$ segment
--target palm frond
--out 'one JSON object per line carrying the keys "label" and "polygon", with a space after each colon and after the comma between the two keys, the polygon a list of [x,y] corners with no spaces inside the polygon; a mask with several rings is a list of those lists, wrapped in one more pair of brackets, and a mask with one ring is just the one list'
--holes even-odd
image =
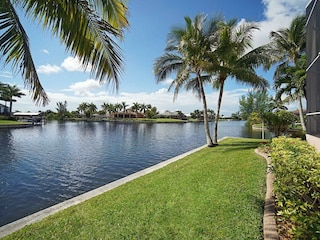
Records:
{"label": "palm frond", "polygon": [[[119,82],[119,76],[122,71],[122,54],[120,48],[113,38],[121,38],[121,29],[115,27],[105,19],[99,16],[93,5],[86,1],[70,1],[72,0],[61,1],[49,0],[45,3],[34,0],[23,1],[23,6],[30,17],[39,21],[46,28],[53,32],[53,34],[59,37],[66,47],[72,54],[80,59],[85,68],[91,65],[91,74],[101,82],[106,81],[108,84],[112,82],[114,87],[118,90]],[[106,10],[109,5],[106,3],[102,5]],[[122,8],[123,12],[127,9]],[[113,16],[109,14],[110,19]],[[120,24],[119,20],[116,25]]]}
{"label": "palm frond", "polygon": [[30,91],[30,93],[34,101],[38,104],[47,105],[49,101],[48,97],[43,88],[41,84],[38,76],[36,70],[31,54],[28,37],[25,31],[13,6],[9,0],[1,0],[0,11],[0,30],[3,30],[3,33],[0,38],[0,51],[2,56],[5,57],[5,66],[11,62],[14,70],[17,72],[21,72],[25,85]]}

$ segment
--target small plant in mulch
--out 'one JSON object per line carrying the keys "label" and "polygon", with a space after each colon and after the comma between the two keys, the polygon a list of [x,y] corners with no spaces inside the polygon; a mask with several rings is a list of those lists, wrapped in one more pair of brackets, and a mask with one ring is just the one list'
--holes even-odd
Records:
{"label": "small plant in mulch", "polygon": [[270,156],[271,152],[271,145],[270,141],[261,141],[258,146],[258,151],[269,156]]}

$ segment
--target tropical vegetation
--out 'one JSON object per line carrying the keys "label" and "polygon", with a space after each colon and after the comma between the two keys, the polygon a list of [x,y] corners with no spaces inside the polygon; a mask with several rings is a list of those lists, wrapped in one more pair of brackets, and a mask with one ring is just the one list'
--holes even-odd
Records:
{"label": "tropical vegetation", "polygon": [[17,13],[18,10],[25,12],[25,16],[36,23],[42,25],[43,29],[51,31],[53,35],[59,38],[61,42],[71,54],[79,59],[84,67],[91,70],[91,74],[102,82],[112,83],[117,90],[119,83],[119,74],[122,69],[122,55],[121,50],[116,41],[121,40],[123,35],[123,29],[128,26],[126,1],[118,0],[98,1],[46,1],[24,0],[19,1],[1,0],[0,9],[0,53],[5,65],[11,64],[15,71],[21,73],[21,75],[26,87],[30,90],[33,99],[36,103],[46,105],[49,99],[42,85],[33,60],[29,42],[29,38]]}
{"label": "tropical vegetation", "polygon": [[267,80],[256,74],[255,69],[261,65],[267,68],[269,65],[269,57],[263,46],[249,51],[252,47],[253,32],[259,29],[255,23],[238,23],[237,19],[231,19],[233,20],[219,22],[217,31],[215,31],[211,38],[211,46],[209,70],[213,75],[213,86],[219,89],[219,94],[215,121],[214,134],[214,143],[217,144],[218,137],[217,132],[221,106],[225,83],[228,78],[234,78],[237,82],[264,89],[269,85]]}
{"label": "tropical vegetation", "polygon": [[[206,16],[202,15],[197,15],[193,21],[189,17],[185,17],[186,27],[174,29],[170,32],[165,54],[157,59],[154,66],[155,74],[158,82],[166,80],[173,72],[177,73],[176,77],[172,82],[168,90],[175,87],[174,92],[176,96],[183,85],[188,90],[193,90],[202,101],[204,106],[204,119],[208,146],[217,145],[218,136],[217,136],[221,105],[225,82],[228,77],[232,77],[241,83],[248,84],[257,88],[264,88],[268,86],[268,82],[264,79],[256,74],[255,69],[261,65],[268,67],[270,62],[269,58],[263,46],[248,52],[251,47],[251,42],[253,35],[253,31],[259,28],[253,23],[242,23],[239,25],[237,20],[233,19],[227,22],[220,18],[215,18],[208,20]],[[214,141],[212,141],[209,131],[208,124],[207,104],[203,85],[210,82],[215,88],[219,88],[219,94],[217,112],[215,116]]]}
{"label": "tropical vegetation", "polygon": [[158,83],[166,80],[171,74],[176,73],[176,78],[172,81],[168,90],[174,88],[174,100],[178,95],[179,91],[183,87],[187,90],[192,90],[202,102],[203,106],[203,115],[206,137],[206,143],[209,147],[213,145],[208,122],[208,113],[206,97],[204,89],[204,84],[210,82],[210,77],[206,71],[206,66],[208,63],[203,60],[207,58],[207,55],[210,51],[210,44],[209,40],[211,35],[217,28],[218,19],[213,19],[207,20],[207,17],[201,14],[195,16],[194,20],[188,17],[185,17],[185,27],[173,28],[168,35],[168,39],[164,54],[156,59],[154,66],[154,72]]}
{"label": "tropical vegetation", "polygon": [[12,112],[13,101],[14,102],[18,101],[17,100],[13,98],[17,97],[20,98],[25,95],[16,85],[2,84],[0,82],[0,100],[4,101],[5,103],[9,102],[9,116],[11,116]]}
{"label": "tropical vegetation", "polygon": [[285,93],[287,97],[286,100],[291,102],[296,100],[298,103],[298,107],[300,120],[303,130],[306,130],[305,122],[303,114],[302,100],[305,96],[304,87],[305,89],[306,73],[305,69],[306,67],[305,53],[306,49],[306,20],[305,16],[296,16],[293,20],[288,28],[284,28],[277,31],[271,32],[271,42],[267,45],[269,53],[272,57],[272,63],[278,63],[278,65],[274,75],[275,83],[274,87],[278,92],[277,97],[281,98]]}
{"label": "tropical vegetation", "polygon": [[111,239],[262,239],[262,226],[266,161],[253,152],[260,141],[253,139],[226,139],[215,148],[205,148],[163,168],[125,184],[101,195],[64,210],[37,223],[28,226],[4,238],[5,239]]}
{"label": "tropical vegetation", "polygon": [[272,139],[271,148],[272,171],[275,177],[274,184],[275,200],[277,212],[277,219],[280,232],[284,239],[320,239],[320,155],[316,152],[315,148],[306,142],[296,138],[279,137]]}

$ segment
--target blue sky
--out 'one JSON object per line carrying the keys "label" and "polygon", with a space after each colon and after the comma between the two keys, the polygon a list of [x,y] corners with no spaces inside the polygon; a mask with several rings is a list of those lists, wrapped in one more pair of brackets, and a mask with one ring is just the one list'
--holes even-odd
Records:
{"label": "blue sky", "polygon": [[[153,64],[156,58],[163,54],[166,43],[167,35],[173,26],[184,26],[184,17],[188,16],[192,18],[200,12],[212,16],[223,14],[226,19],[236,18],[240,21],[253,21],[259,24],[261,30],[256,32],[253,43],[255,47],[267,43],[270,31],[276,31],[289,25],[293,17],[299,14],[304,14],[306,6],[309,0],[244,0],[240,1],[228,0],[146,0],[133,0],[128,2],[130,27],[125,33],[124,41],[120,43],[124,58],[124,71],[121,77],[120,87],[118,93],[114,92],[112,86],[101,85],[79,66],[76,59],[66,52],[64,46],[48,32],[42,31],[41,27],[23,18],[23,23],[30,40],[31,50],[42,83],[50,99],[50,104],[44,107],[35,105],[32,101],[19,74],[14,75],[10,66],[0,69],[0,82],[18,85],[27,95],[14,103],[13,110],[26,111],[44,111],[48,109],[55,110],[57,101],[67,101],[68,105],[67,109],[71,111],[76,109],[81,102],[94,102],[100,110],[102,102],[111,103],[117,103],[126,102],[130,107],[135,102],[150,104],[157,107],[160,112],[167,110],[173,111],[178,110],[188,114],[196,109],[202,109],[202,103],[190,92],[181,91],[177,99],[173,102],[173,93],[167,91],[169,84],[157,84],[153,72]],[[222,102],[221,114],[229,115],[239,110],[239,98],[248,92],[248,86],[240,85],[228,78]],[[218,92],[207,86],[206,90],[208,107],[216,111]],[[271,85],[273,72],[258,69],[258,73],[268,79]],[[297,107],[293,104],[289,106],[293,111]]]}

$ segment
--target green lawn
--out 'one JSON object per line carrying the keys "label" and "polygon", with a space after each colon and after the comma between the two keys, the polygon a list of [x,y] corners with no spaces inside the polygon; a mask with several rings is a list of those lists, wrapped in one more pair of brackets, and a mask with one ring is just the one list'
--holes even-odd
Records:
{"label": "green lawn", "polygon": [[0,125],[15,125],[20,124],[18,125],[25,124],[30,124],[25,122],[20,122],[9,120],[0,120]]}
{"label": "green lawn", "polygon": [[212,148],[206,148],[167,166],[157,171],[128,183],[85,202],[67,209],[12,234],[4,239],[263,239],[262,224],[265,190],[266,161],[253,152],[261,140],[247,139],[228,139],[221,142],[219,146]]}

